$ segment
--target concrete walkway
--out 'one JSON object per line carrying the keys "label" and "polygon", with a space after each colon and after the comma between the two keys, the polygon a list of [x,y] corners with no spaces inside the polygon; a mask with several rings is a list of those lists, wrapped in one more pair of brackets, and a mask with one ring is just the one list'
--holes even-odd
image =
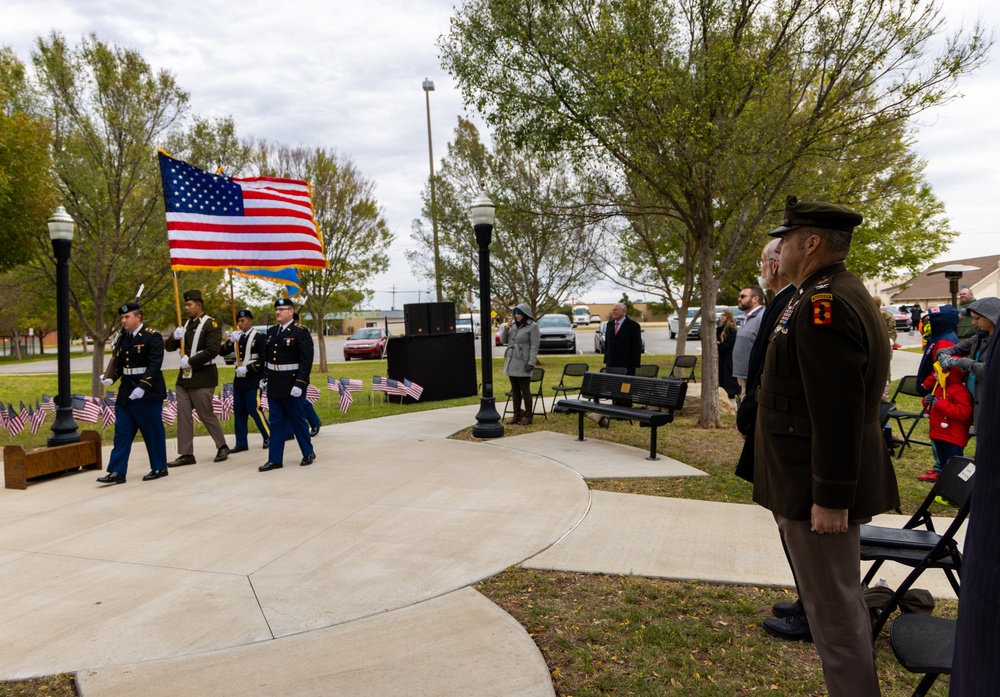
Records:
{"label": "concrete walkway", "polygon": [[[315,441],[318,458],[313,467],[299,467],[297,449],[290,443],[285,469],[259,474],[264,451],[243,452],[215,465],[210,438],[196,439],[197,465],[174,469],[168,478],[143,483],[148,466],[141,445],[134,449],[128,484],[102,488],[90,471],[30,484],[26,491],[4,490],[0,497],[0,580],[7,602],[0,606],[0,678],[76,671],[84,697],[213,695],[553,695],[547,666],[523,628],[469,586],[512,565],[764,585],[791,583],[770,515],[756,507],[588,491],[585,479],[662,476],[698,476],[704,474],[667,457],[648,463],[642,449],[541,431],[483,443],[449,440],[448,435],[473,423],[477,406],[419,412],[323,428]],[[947,596],[940,573],[928,572],[920,585]]]}

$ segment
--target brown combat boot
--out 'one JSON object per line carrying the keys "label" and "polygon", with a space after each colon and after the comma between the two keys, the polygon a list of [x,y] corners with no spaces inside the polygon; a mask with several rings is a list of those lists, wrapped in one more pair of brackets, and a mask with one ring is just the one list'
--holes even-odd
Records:
{"label": "brown combat boot", "polygon": [[532,400],[528,397],[524,397],[524,409],[521,420],[519,422],[520,425],[532,425],[533,419]]}
{"label": "brown combat boot", "polygon": [[513,398],[514,406],[513,415],[511,419],[506,422],[507,425],[515,425],[519,424],[523,416],[523,412],[521,408],[521,399],[517,398]]}

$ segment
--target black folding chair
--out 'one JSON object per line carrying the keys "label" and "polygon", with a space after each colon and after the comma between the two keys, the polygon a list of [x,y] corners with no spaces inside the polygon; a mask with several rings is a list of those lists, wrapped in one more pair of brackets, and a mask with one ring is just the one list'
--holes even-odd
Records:
{"label": "black folding chair", "polygon": [[[910,444],[918,444],[930,446],[929,442],[921,441],[912,437],[913,432],[922,419],[927,417],[926,407],[921,406],[921,410],[916,412],[910,412],[893,407],[888,414],[888,418],[896,421],[899,428],[902,439],[897,458],[901,457],[906,446]],[[918,389],[917,375],[909,375],[903,377],[899,382],[895,391],[889,401],[896,405],[897,396],[901,394],[921,398],[922,396]],[[904,422],[909,422],[908,429],[904,426]]]}
{"label": "black folding chair", "polygon": [[[589,365],[586,363],[567,363],[564,368],[558,385],[552,387],[557,397],[565,397],[572,392],[578,392],[582,385],[582,378],[585,373],[589,371]],[[567,383],[566,378],[579,378],[579,380]]]}
{"label": "black folding chair", "polygon": [[659,366],[654,364],[644,364],[636,368],[635,375],[638,377],[645,377],[654,378],[658,377]]}
{"label": "black folding chair", "polygon": [[[547,415],[542,388],[542,384],[545,372],[543,368],[535,367],[532,372],[530,380],[531,386],[531,394],[533,398],[532,409],[532,415],[537,415],[537,410],[540,403],[542,414],[547,421]],[[512,397],[512,391],[506,391],[507,400],[501,420],[505,419],[509,409],[510,401]],[[537,382],[537,389],[534,387]]]}
{"label": "black folding chair", "polygon": [[949,619],[919,614],[905,614],[896,619],[890,629],[890,642],[894,653],[899,663],[909,672],[924,675],[913,693],[913,697],[925,697],[938,676],[951,674],[955,639],[956,621]]}
{"label": "black folding chair", "polygon": [[695,375],[695,368],[697,361],[697,356],[691,355],[682,355],[676,356],[670,371],[670,376],[688,382],[697,382]]}
{"label": "black folding chair", "polygon": [[[949,459],[937,481],[919,508],[901,529],[871,525],[862,525],[860,530],[861,560],[874,562],[863,579],[862,586],[867,588],[884,562],[891,561],[913,568],[910,573],[895,591],[892,597],[873,623],[873,638],[876,638],[903,596],[926,569],[936,568],[943,570],[955,593],[959,595],[962,555],[954,538],[969,513],[975,466],[971,458],[959,456]],[[942,534],[935,531],[929,508],[938,495],[958,507],[957,515]]]}

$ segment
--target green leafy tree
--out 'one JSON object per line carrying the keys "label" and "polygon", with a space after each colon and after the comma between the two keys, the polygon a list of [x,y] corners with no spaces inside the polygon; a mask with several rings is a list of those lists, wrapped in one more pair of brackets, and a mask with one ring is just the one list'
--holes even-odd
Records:
{"label": "green leafy tree", "polygon": [[[171,287],[165,220],[155,149],[177,128],[187,107],[187,94],[178,87],[172,75],[165,71],[155,72],[137,51],[104,43],[92,34],[72,49],[60,34],[38,39],[32,59],[53,131],[54,172],[67,210],[77,223],[71,260],[71,307],[85,330],[95,340],[92,393],[101,394],[99,378],[104,362],[104,343],[118,324],[115,309],[119,303],[133,297],[141,283],[145,285],[144,298],[154,298]],[[40,270],[52,279],[55,270],[47,240],[39,237]]]}
{"label": "green leafy tree", "polygon": [[45,226],[45,222],[56,208],[55,183],[51,176],[50,131],[47,121],[40,116],[37,96],[27,77],[25,67],[9,48],[3,46],[0,50],[0,251],[0,272],[31,260],[34,252],[33,240]]}
{"label": "green leafy tree", "polygon": [[[607,171],[621,182],[643,183],[640,204],[647,213],[664,217],[682,238],[683,261],[697,285],[703,317],[713,314],[718,289],[744,267],[782,211],[785,194],[837,200],[867,211],[869,200],[845,196],[847,192],[866,193],[902,153],[895,147],[880,149],[877,144],[904,142],[913,115],[954,98],[957,79],[985,62],[990,44],[980,25],[940,42],[941,10],[933,0],[805,0],[771,3],[734,3],[723,0],[469,0],[459,9],[441,46],[444,65],[455,77],[468,102],[482,113],[501,139],[543,151],[571,153],[581,166]],[[701,338],[705,363],[701,426],[718,427],[716,348],[709,331]],[[638,202],[621,186],[619,200]]]}

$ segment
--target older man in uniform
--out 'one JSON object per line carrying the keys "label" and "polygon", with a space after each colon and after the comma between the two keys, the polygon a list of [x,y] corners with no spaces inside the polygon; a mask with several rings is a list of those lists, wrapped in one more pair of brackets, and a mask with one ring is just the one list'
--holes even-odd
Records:
{"label": "older man in uniform", "polygon": [[236,445],[230,452],[235,453],[248,451],[248,417],[252,417],[263,438],[263,447],[268,448],[270,431],[267,418],[261,406],[261,382],[264,376],[264,347],[266,339],[264,334],[253,328],[253,315],[249,309],[241,309],[237,314],[237,327],[220,350],[220,355],[225,356],[236,353],[236,364],[233,391],[234,426]]}
{"label": "older man in uniform", "polygon": [[119,308],[122,330],[118,340],[113,376],[101,380],[106,387],[111,386],[115,380],[121,379],[120,389],[115,404],[115,429],[113,446],[108,465],[108,474],[96,480],[108,484],[125,484],[129,456],[136,433],[142,432],[151,470],[142,480],[149,481],[168,475],[164,426],[162,422],[162,404],[167,392],[161,370],[165,344],[160,334],[145,327],[143,323],[143,311],[137,303],[129,302]]}
{"label": "older man in uniform", "polygon": [[859,581],[860,524],[899,504],[896,480],[879,425],[879,405],[889,369],[889,345],[885,325],[862,282],[844,266],[854,228],[862,222],[862,216],[849,208],[831,203],[801,202],[789,196],[782,225],[769,234],[782,239],[777,249],[783,276],[798,288],[770,335],[761,382],[757,394],[758,411],[755,429],[754,501],[772,511],[788,551],[831,697],[867,697],[881,694],[874,661],[870,620]]}
{"label": "older man in uniform", "polygon": [[189,290],[184,293],[184,311],[188,318],[165,342],[166,351],[181,350],[180,371],[176,384],[178,458],[168,464],[172,467],[196,464],[193,441],[194,431],[192,408],[197,412],[200,419],[212,437],[217,449],[216,462],[224,461],[230,453],[219,421],[213,410],[213,395],[218,382],[218,371],[214,360],[219,354],[222,338],[221,327],[217,321],[204,313],[202,293],[198,290]]}
{"label": "older man in uniform", "polygon": [[268,461],[258,469],[262,472],[282,468],[286,432],[290,431],[294,434],[303,456],[300,465],[304,466],[312,464],[316,459],[303,411],[301,398],[308,386],[313,358],[313,342],[308,330],[294,323],[294,305],[290,299],[284,298],[275,302],[276,324],[269,328],[264,352],[267,381],[267,393],[271,417],[271,432]]}

